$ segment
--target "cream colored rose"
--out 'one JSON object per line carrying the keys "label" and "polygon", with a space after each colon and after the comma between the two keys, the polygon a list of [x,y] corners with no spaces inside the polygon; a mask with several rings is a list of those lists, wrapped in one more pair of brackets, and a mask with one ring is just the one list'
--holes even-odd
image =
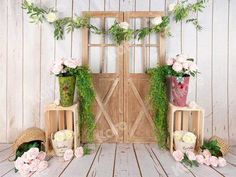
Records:
{"label": "cream colored rose", "polygon": [[124,29],[127,30],[129,28],[129,24],[126,22],[121,22],[120,24],[119,22],[119,27]]}
{"label": "cream colored rose", "polygon": [[176,3],[173,3],[169,4],[169,6],[168,11],[172,12],[175,8],[176,7]]}
{"label": "cream colored rose", "polygon": [[59,131],[55,133],[54,138],[56,141],[64,141],[65,140],[65,136],[64,132],[60,131]]}
{"label": "cream colored rose", "polygon": [[163,17],[159,16],[154,18],[151,20],[152,25],[156,26],[162,23],[162,18]]}
{"label": "cream colored rose", "polygon": [[65,136],[65,139],[68,140],[73,138],[73,131],[69,130],[65,130],[64,132]]}
{"label": "cream colored rose", "polygon": [[175,136],[176,140],[181,141],[184,134],[184,132],[182,131],[175,131],[174,134],[174,138]]}
{"label": "cream colored rose", "polygon": [[188,133],[185,133],[182,139],[185,143],[195,143],[196,141],[196,137],[193,133],[189,132],[186,132]]}
{"label": "cream colored rose", "polygon": [[56,21],[57,19],[57,14],[54,12],[49,12],[46,16],[46,20],[50,23],[52,23]]}

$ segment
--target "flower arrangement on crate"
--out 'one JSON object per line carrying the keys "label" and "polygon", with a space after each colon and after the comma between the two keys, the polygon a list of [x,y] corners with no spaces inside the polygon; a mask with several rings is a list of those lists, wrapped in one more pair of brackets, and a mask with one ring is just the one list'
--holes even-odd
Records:
{"label": "flower arrangement on crate", "polygon": [[86,130],[87,135],[87,139],[90,143],[93,139],[93,133],[95,126],[95,122],[94,117],[92,111],[92,105],[95,98],[95,93],[93,88],[91,72],[88,68],[83,66],[79,66],[79,61],[74,59],[60,59],[56,61],[51,69],[51,72],[59,78],[60,92],[60,105],[63,106],[70,106],[73,104],[75,87],[76,84],[76,88],[77,94],[79,98],[79,103],[80,126],[82,131],[82,127],[87,129]]}
{"label": "flower arrangement on crate", "polygon": [[22,8],[26,10],[30,18],[32,23],[41,23],[45,21],[54,26],[54,36],[57,40],[63,38],[65,31],[68,33],[76,29],[85,28],[89,29],[92,33],[99,34],[111,34],[112,38],[117,44],[121,44],[123,40],[124,41],[130,40],[130,39],[138,37],[139,40],[152,33],[162,33],[166,34],[170,37],[170,19],[172,16],[176,23],[183,21],[187,23],[192,23],[198,31],[202,28],[199,24],[197,18],[191,16],[201,11],[206,7],[207,0],[201,0],[195,3],[190,3],[186,0],[181,1],[177,3],[173,3],[169,5],[169,13],[165,16],[161,17],[161,16],[155,18],[151,20],[151,26],[135,30],[129,29],[127,23],[123,22],[119,23],[115,21],[111,28],[107,31],[102,30],[91,24],[90,24],[88,16],[82,17],[77,16],[74,18],[70,17],[66,17],[58,18],[58,12],[53,8],[43,8],[39,7],[33,3],[29,2],[28,0],[24,0],[22,4]]}
{"label": "flower arrangement on crate", "polygon": [[178,149],[175,151],[172,154],[175,160],[184,164],[191,167],[195,166],[199,166],[199,164],[204,165],[215,167],[223,167],[227,165],[227,164],[226,160],[222,157],[222,153],[220,152],[220,148],[218,145],[218,144],[217,140],[211,140],[207,142],[204,142],[203,146],[200,148],[202,149],[200,153],[199,154],[195,154],[194,152],[189,150],[185,151]]}
{"label": "flower arrangement on crate", "polygon": [[180,150],[183,152],[188,151],[194,151],[196,143],[196,141],[197,137],[191,132],[183,131],[175,131],[174,133],[174,137],[175,149]]}

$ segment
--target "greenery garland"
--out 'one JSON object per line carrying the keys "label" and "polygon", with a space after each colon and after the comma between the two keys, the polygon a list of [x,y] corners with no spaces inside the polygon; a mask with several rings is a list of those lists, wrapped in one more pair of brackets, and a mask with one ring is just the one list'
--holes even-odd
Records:
{"label": "greenery garland", "polygon": [[161,148],[166,148],[167,146],[168,128],[167,121],[168,101],[167,91],[166,78],[167,74],[166,70],[166,66],[158,66],[160,67],[153,68],[148,70],[148,74],[151,76],[150,85],[150,89],[149,94],[153,109],[155,115],[154,119],[155,131],[154,129],[157,140],[158,144]]}
{"label": "greenery garland", "polygon": [[205,7],[208,0],[200,0],[195,3],[188,3],[188,0],[181,1],[174,5],[170,12],[167,16],[163,16],[162,19],[163,21],[159,24],[153,25],[149,27],[145,27],[141,29],[134,30],[130,29],[122,29],[116,21],[110,29],[106,31],[99,29],[95,26],[90,24],[88,16],[82,17],[77,16],[73,19],[72,17],[66,17],[59,19],[57,17],[56,12],[53,8],[45,9],[38,7],[33,3],[24,0],[22,4],[22,8],[26,10],[30,18],[32,23],[41,23],[45,20],[54,26],[54,37],[58,40],[63,38],[65,31],[68,33],[73,31],[76,29],[84,28],[88,28],[92,33],[99,34],[110,34],[115,42],[119,45],[124,41],[129,41],[134,35],[134,38],[138,37],[138,40],[143,39],[148,35],[152,33],[163,33],[169,36],[171,35],[170,30],[170,18],[172,15],[176,22],[184,21],[187,23],[191,23],[195,26],[197,30],[201,30],[202,28],[198,22],[197,18],[189,18],[190,14],[195,14],[202,11]]}

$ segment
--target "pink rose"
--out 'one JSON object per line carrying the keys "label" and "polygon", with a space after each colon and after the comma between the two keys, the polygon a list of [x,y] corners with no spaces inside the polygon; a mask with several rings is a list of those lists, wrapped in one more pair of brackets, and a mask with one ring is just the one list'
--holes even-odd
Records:
{"label": "pink rose", "polygon": [[22,157],[18,157],[16,161],[14,162],[15,168],[19,170],[20,169],[21,169],[24,164],[24,161]]}
{"label": "pink rose", "polygon": [[38,170],[38,166],[41,161],[39,159],[35,159],[31,161],[29,165],[30,167],[30,171],[33,172],[37,171]]}
{"label": "pink rose", "polygon": [[189,160],[194,161],[192,160],[196,160],[196,156],[195,156],[194,152],[190,151],[187,151],[186,154]]}
{"label": "pink rose", "polygon": [[73,150],[71,149],[67,149],[64,154],[64,160],[66,161],[70,160],[73,156]]}
{"label": "pink rose", "polygon": [[83,155],[84,154],[83,147],[78,147],[77,149],[76,147],[75,154],[76,158],[81,158]]}
{"label": "pink rose", "polygon": [[204,160],[204,164],[209,166],[211,163],[210,162],[210,158],[205,158]]}
{"label": "pink rose", "polygon": [[204,159],[203,155],[196,155],[196,159],[199,164],[203,164],[204,163]]}
{"label": "pink rose", "polygon": [[51,69],[51,73],[55,74],[56,75],[60,74],[63,70],[63,65],[53,65],[53,67]]}
{"label": "pink rose", "polygon": [[42,151],[40,151],[37,157],[37,159],[39,159],[41,161],[45,159],[46,155],[46,153]]}
{"label": "pink rose", "polygon": [[207,149],[205,149],[202,153],[205,158],[210,158],[211,156],[211,154],[209,150]]}
{"label": "pink rose", "polygon": [[41,161],[38,166],[38,170],[39,172],[45,170],[48,166],[48,162],[46,161]]}
{"label": "pink rose", "polygon": [[60,59],[59,59],[55,61],[55,65],[63,65],[65,60],[66,59],[62,58]]}
{"label": "pink rose", "polygon": [[182,64],[184,69],[188,69],[189,67],[189,62],[185,62]]}
{"label": "pink rose", "polygon": [[26,163],[29,163],[30,161],[27,157],[27,153],[29,152],[24,152],[22,156],[21,155],[22,160]]}
{"label": "pink rose", "polygon": [[79,65],[79,61],[77,60],[71,59],[66,60],[64,61],[64,65],[70,68],[74,68],[73,69],[77,67]]}
{"label": "pink rose", "polygon": [[225,159],[221,157],[219,157],[218,160],[219,167],[223,167],[227,165],[227,163]]}
{"label": "pink rose", "polygon": [[30,166],[28,164],[24,164],[19,170],[20,175],[23,176],[29,176],[30,174]]}
{"label": "pink rose", "polygon": [[218,166],[218,161],[217,157],[213,156],[210,157],[210,162],[211,166],[216,167]]}
{"label": "pink rose", "polygon": [[174,151],[172,155],[173,155],[174,159],[179,162],[183,160],[184,156],[184,154],[179,150],[175,151]]}
{"label": "pink rose", "polygon": [[175,62],[172,67],[173,70],[177,72],[178,72],[182,71],[183,67],[181,63],[177,62]]}
{"label": "pink rose", "polygon": [[170,60],[169,58],[166,62],[166,64],[170,66],[171,65],[173,65],[174,61],[174,59],[172,57]]}
{"label": "pink rose", "polygon": [[39,149],[37,148],[32,148],[28,150],[27,153],[27,159],[30,160],[36,159],[39,153]]}

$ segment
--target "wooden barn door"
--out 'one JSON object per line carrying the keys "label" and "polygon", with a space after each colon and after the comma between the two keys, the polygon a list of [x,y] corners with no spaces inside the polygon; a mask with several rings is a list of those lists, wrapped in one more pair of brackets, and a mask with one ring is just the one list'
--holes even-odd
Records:
{"label": "wooden barn door", "polygon": [[[155,141],[153,130],[152,112],[148,101],[149,77],[145,72],[148,68],[156,66],[156,64],[164,59],[164,41],[161,36],[153,35],[148,36],[143,41],[134,40],[119,46],[115,45],[108,35],[97,35],[90,32],[85,28],[83,31],[83,64],[88,65],[92,71],[93,75],[93,80],[96,93],[96,101],[94,105],[94,112],[96,123],[95,138],[96,142],[151,142]],[[150,18],[165,14],[161,12],[83,12],[91,17],[91,23],[96,25],[101,29],[109,29],[116,19],[118,22],[127,21],[133,29],[136,29],[150,25],[148,22]]]}
{"label": "wooden barn door", "polygon": [[[94,106],[94,113],[96,122],[95,139],[96,142],[123,142],[124,133],[123,128],[123,91],[123,47],[121,46],[117,47],[110,39],[107,34],[105,35],[97,35],[90,32],[85,28],[83,31],[83,56],[82,60],[84,65],[88,65],[93,73],[93,82],[96,94],[96,100]],[[91,24],[94,24],[101,29],[106,29],[106,31],[110,28],[114,21],[123,21],[123,13],[111,12],[84,12],[85,14],[90,16]]]}
{"label": "wooden barn door", "polygon": [[[124,111],[125,113],[124,118],[127,125],[127,129],[125,131],[125,136],[124,138],[126,142],[155,142],[155,137],[153,133],[153,116],[148,99],[149,83],[149,77],[146,73],[147,69],[154,67],[159,63],[163,62],[165,56],[164,41],[163,37],[160,35],[155,34],[148,36],[143,40],[134,40],[126,43],[124,53]],[[165,15],[161,12],[125,12],[124,15],[124,21],[128,22],[134,30],[149,26],[151,18]]]}

